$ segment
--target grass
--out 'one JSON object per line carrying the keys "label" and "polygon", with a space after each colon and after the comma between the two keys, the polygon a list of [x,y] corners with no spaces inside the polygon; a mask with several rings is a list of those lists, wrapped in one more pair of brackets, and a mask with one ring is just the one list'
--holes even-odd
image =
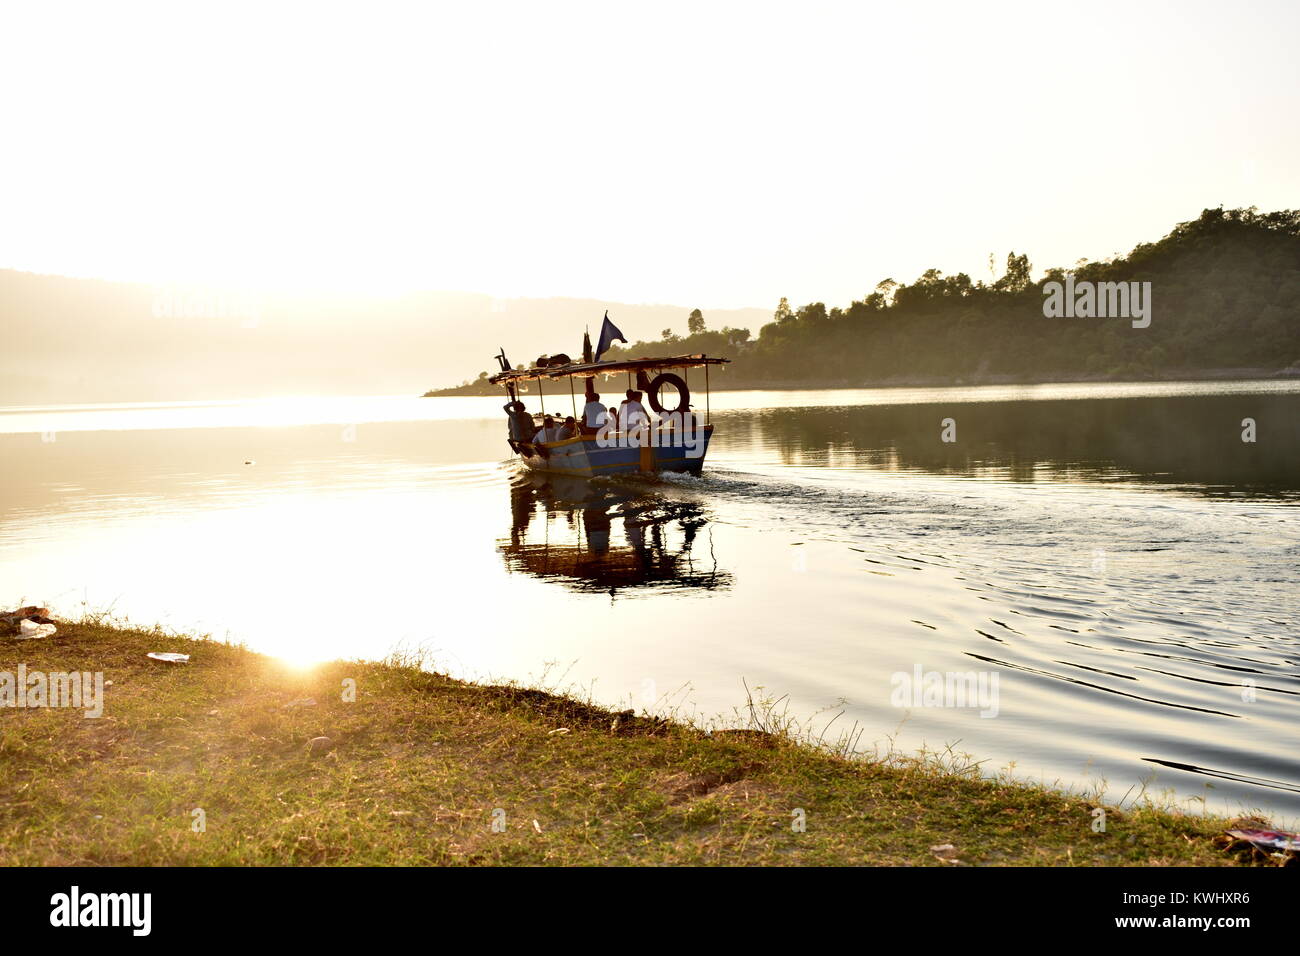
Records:
{"label": "grass", "polygon": [[[78,709],[0,709],[0,865],[68,865],[817,864],[848,865],[1223,865],[1272,862],[1243,844],[1227,845],[1224,820],[1156,807],[1108,808],[1105,833],[1092,832],[1095,801],[1005,779],[982,779],[973,767],[927,757],[865,761],[795,743],[769,715],[769,729],[710,733],[668,720],[606,711],[579,700],[523,688],[467,684],[404,665],[338,662],[298,670],[240,647],[90,622],[60,625],[56,637],[33,641],[0,640],[0,671],[102,671],[108,685],[103,718],[86,720]],[[146,658],[148,650],[192,654],[189,664],[166,664]],[[346,681],[355,681],[355,701],[343,700]]]}

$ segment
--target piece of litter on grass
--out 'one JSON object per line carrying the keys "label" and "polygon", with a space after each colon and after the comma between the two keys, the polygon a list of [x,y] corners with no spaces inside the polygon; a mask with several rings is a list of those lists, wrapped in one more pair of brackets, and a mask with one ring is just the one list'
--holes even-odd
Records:
{"label": "piece of litter on grass", "polygon": [[172,652],[148,652],[147,657],[164,662],[175,663],[185,663],[190,661],[190,655]]}
{"label": "piece of litter on grass", "polygon": [[548,736],[561,735],[561,736],[566,735],[570,732],[569,728],[563,727],[556,728],[548,732]]}
{"label": "piece of litter on grass", "polygon": [[20,639],[39,639],[53,636],[58,632],[54,624],[41,624],[23,618],[19,624],[16,637]]}
{"label": "piece of litter on grass", "polygon": [[542,829],[538,821],[535,818],[532,822],[533,827],[538,834],[542,834]]}
{"label": "piece of litter on grass", "polygon": [[955,846],[949,843],[930,846],[930,852],[936,856],[941,862],[952,864],[961,864],[961,862],[957,857],[957,851]]}
{"label": "piece of litter on grass", "polygon": [[1235,829],[1226,831],[1229,835],[1249,842],[1262,849],[1281,850],[1285,851],[1300,852],[1300,834],[1285,831],[1246,829]]}

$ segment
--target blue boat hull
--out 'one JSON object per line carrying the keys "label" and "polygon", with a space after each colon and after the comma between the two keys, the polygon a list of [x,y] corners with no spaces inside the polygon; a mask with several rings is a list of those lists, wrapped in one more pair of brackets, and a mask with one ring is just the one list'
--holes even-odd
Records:
{"label": "blue boat hull", "polygon": [[608,475],[671,472],[700,473],[713,432],[713,425],[705,425],[701,430],[698,446],[691,450],[679,443],[666,443],[666,447],[646,446],[624,447],[620,446],[602,447],[593,436],[543,444],[546,454],[521,454],[520,459],[531,469],[545,473],[589,478]]}

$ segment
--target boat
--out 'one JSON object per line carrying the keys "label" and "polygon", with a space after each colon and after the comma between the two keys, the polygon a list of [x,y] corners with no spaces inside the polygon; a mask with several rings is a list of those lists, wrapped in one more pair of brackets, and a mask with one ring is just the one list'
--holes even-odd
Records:
{"label": "boat", "polygon": [[[540,416],[533,416],[534,429],[539,429],[546,415],[545,384],[554,382],[561,409],[563,384],[567,381],[572,416],[582,422],[581,407],[596,393],[597,379],[623,381],[646,396],[652,423],[624,430],[611,421],[598,430],[585,429],[575,437],[541,442],[508,439],[512,450],[527,468],[546,473],[584,478],[626,474],[671,472],[700,473],[713,432],[709,387],[709,368],[729,363],[729,359],[698,354],[669,357],[597,361],[573,361],[564,356],[544,358],[528,368],[511,368],[502,350],[496,357],[502,369],[487,380],[504,388],[512,403],[520,401],[528,388],[535,384]],[[704,369],[705,412],[702,420],[691,404],[690,370]],[[676,407],[667,409],[660,401],[663,388],[670,385],[678,392]],[[618,405],[617,401],[602,400],[603,405]],[[574,387],[581,380],[581,396]]]}

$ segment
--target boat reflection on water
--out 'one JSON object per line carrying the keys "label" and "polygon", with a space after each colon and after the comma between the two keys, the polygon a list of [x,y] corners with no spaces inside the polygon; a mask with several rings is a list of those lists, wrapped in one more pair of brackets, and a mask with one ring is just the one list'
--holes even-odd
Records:
{"label": "boat reflection on water", "polygon": [[723,589],[731,587],[731,575],[718,567],[707,526],[710,518],[701,504],[667,499],[641,488],[622,487],[616,482],[599,482],[528,473],[519,475],[511,484],[512,527],[509,537],[500,539],[497,546],[509,570],[554,579],[574,591],[618,593],[622,589]]}

